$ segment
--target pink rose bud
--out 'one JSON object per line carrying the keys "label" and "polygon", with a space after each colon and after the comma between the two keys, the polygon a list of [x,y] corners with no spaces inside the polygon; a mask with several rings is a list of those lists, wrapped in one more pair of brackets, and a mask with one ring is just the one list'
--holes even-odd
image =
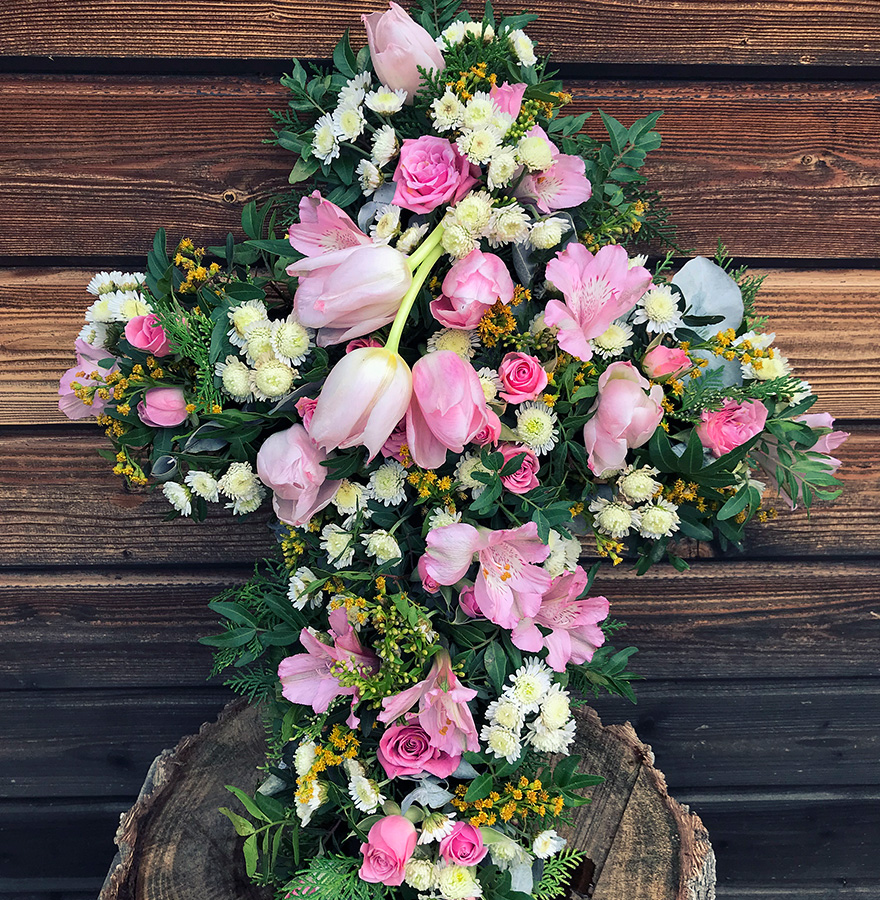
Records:
{"label": "pink rose bud", "polygon": [[768,414],[766,406],[759,400],[746,401],[739,403],[731,399],[726,401],[719,411],[704,410],[700,421],[695,430],[702,444],[716,457],[720,457],[746,442],[763,430]]}
{"label": "pink rose bud", "polygon": [[833,430],[834,417],[827,413],[810,413],[796,417],[795,421],[803,422],[813,429],[827,428],[832,430],[828,433],[822,434],[814,445],[809,449],[811,451],[830,455],[834,451],[838,449],[849,437],[849,433]]}
{"label": "pink rose bud", "polygon": [[494,83],[490,90],[490,96],[502,112],[510,115],[516,120],[520,114],[523,98],[527,85],[522,83],[510,84],[506,81],[499,86]]}
{"label": "pink rose bud", "polygon": [[448,865],[473,866],[481,862],[488,852],[488,848],[484,845],[481,830],[466,822],[459,821],[454,824],[451,832],[441,840],[439,847],[440,854]]}
{"label": "pink rose bud", "polygon": [[364,858],[359,873],[360,878],[366,882],[383,884],[387,886],[398,886],[403,883],[405,867],[415,848],[417,840],[417,831],[412,822],[400,815],[392,815],[383,818],[372,826],[368,834],[368,842],[361,845],[361,852]]}
{"label": "pink rose bud", "polygon": [[461,758],[460,754],[452,755],[432,746],[428,733],[417,723],[394,726],[387,729],[380,740],[377,755],[379,761],[389,778],[419,775],[426,772],[441,778],[447,778],[457,769]]}
{"label": "pink rose bud", "polygon": [[317,398],[303,397],[296,402],[295,407],[301,417],[303,425],[308,432],[317,402]]}
{"label": "pink rose bud", "polygon": [[380,347],[385,346],[378,340],[369,336],[369,338],[357,338],[347,343],[345,349],[345,353],[350,353],[354,350],[369,347]]}
{"label": "pink rose bud", "polygon": [[377,76],[381,82],[394,90],[403,88],[407,93],[407,103],[411,104],[421,82],[419,67],[429,71],[441,71],[445,66],[443,55],[430,34],[413,20],[398,4],[391,2],[389,11],[360,16],[366,29],[372,64]]}
{"label": "pink rose bud", "polygon": [[134,347],[157,357],[167,356],[170,351],[170,345],[166,335],[155,314],[150,314],[146,316],[136,316],[127,323],[124,330],[126,340]]}
{"label": "pink rose bud", "polygon": [[472,618],[483,617],[477,605],[475,597],[475,590],[473,586],[468,586],[460,590],[459,597],[459,601],[460,607],[465,614]]}
{"label": "pink rose bud", "polygon": [[491,409],[487,408],[487,418],[485,426],[478,431],[474,436],[472,441],[479,446],[496,445],[499,439],[501,431],[501,421],[497,414]]}
{"label": "pink rose bud", "polygon": [[649,378],[655,379],[670,376],[675,376],[692,367],[693,363],[687,353],[679,348],[670,348],[662,345],[658,345],[646,353],[642,363],[642,369]]}
{"label": "pink rose bud", "polygon": [[474,329],[486,311],[498,301],[508,305],[514,297],[514,285],[506,265],[497,255],[473,249],[467,256],[453,264],[442,282],[442,296],[430,303],[431,313],[438,322],[447,327],[459,329]]}
{"label": "pink rose bud", "polygon": [[548,377],[540,362],[537,358],[521,352],[510,352],[505,355],[499,367],[499,376],[504,388],[501,397],[511,403],[516,404],[535,399],[544,389],[548,383]]}
{"label": "pink rose bud", "polygon": [[429,213],[440,205],[457,203],[478,180],[479,167],[472,166],[453,143],[443,138],[427,135],[415,139],[405,139],[401,146],[398,164],[393,179],[396,185],[393,204],[416,213]]}
{"label": "pink rose bud", "polygon": [[319,449],[311,439],[303,425],[295,424],[289,428],[271,435],[264,441],[257,455],[257,473],[261,481],[274,492],[273,504],[279,519],[289,524],[297,526],[304,524],[316,513],[329,504],[338,487],[338,482],[327,479],[327,468],[320,464],[327,459],[327,454]]}
{"label": "pink rose bud", "polygon": [[436,594],[440,589],[440,585],[428,572],[426,566],[426,558],[422,556],[417,565],[417,571],[421,579],[423,588],[429,593]]}
{"label": "pink rose bud", "polygon": [[517,471],[501,478],[502,483],[506,489],[515,494],[523,494],[540,485],[536,474],[540,468],[540,464],[536,455],[530,448],[510,443],[499,445],[498,449],[504,458],[505,463],[518,456],[525,454]]}
{"label": "pink rose bud", "polygon": [[405,419],[402,419],[396,426],[383,445],[381,451],[383,457],[395,459],[407,468],[411,466],[412,462],[408,455],[404,456],[402,452],[403,448],[406,443],[406,428]]}
{"label": "pink rose bud", "polygon": [[177,387],[153,388],[146,391],[143,400],[138,404],[137,411],[140,420],[145,424],[152,427],[174,427],[184,422],[188,416],[186,409],[187,404],[183,390]]}

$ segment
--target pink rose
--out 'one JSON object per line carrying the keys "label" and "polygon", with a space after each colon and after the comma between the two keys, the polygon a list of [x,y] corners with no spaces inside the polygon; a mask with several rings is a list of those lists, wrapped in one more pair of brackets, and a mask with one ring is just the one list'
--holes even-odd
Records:
{"label": "pink rose", "polygon": [[441,70],[446,66],[442,53],[429,33],[414,21],[398,4],[391,2],[389,11],[360,16],[366,29],[372,65],[380,81],[392,89],[403,89],[407,91],[407,103],[411,104],[421,81],[420,67],[429,71]]}
{"label": "pink rose", "polygon": [[174,427],[184,422],[188,416],[186,409],[187,402],[183,390],[178,387],[148,389],[145,393],[144,398],[138,405],[137,412],[140,419],[144,424],[154,427]]}
{"label": "pink rose", "polygon": [[461,329],[474,329],[486,311],[492,307],[497,300],[509,305],[514,295],[514,285],[506,265],[497,255],[475,249],[465,257],[452,265],[443,282],[441,296],[430,303],[431,312],[435,319],[446,327]]}
{"label": "pink rose", "polygon": [[486,414],[487,415],[486,424],[474,436],[472,441],[479,446],[496,445],[499,439],[501,430],[501,421],[497,414],[491,409],[487,407]]}
{"label": "pink rose", "polygon": [[404,457],[402,453],[403,448],[406,444],[406,425],[405,418],[400,420],[383,445],[381,449],[382,456],[385,458],[393,458],[408,468],[412,465],[412,461],[408,456]]}
{"label": "pink rose", "polygon": [[541,393],[548,383],[548,377],[546,372],[537,358],[521,352],[510,352],[505,355],[499,367],[499,376],[505,390],[501,393],[501,397],[507,401],[516,404],[535,399]]}
{"label": "pink rose", "polygon": [[501,478],[502,484],[511,492],[517,494],[523,494],[540,485],[536,474],[540,468],[540,464],[536,455],[530,448],[510,443],[499,445],[498,450],[504,458],[505,464],[517,456],[525,454],[517,471]]}
{"label": "pink rose", "polygon": [[472,618],[482,617],[476,602],[475,593],[475,589],[472,584],[461,589],[459,596],[459,603],[462,610],[466,615]]}
{"label": "pink rose", "polygon": [[522,83],[510,84],[506,81],[499,86],[494,83],[490,90],[490,96],[502,112],[510,115],[514,120],[518,118],[521,109],[523,98],[527,85]]}
{"label": "pink rose", "polygon": [[380,341],[371,337],[366,338],[357,338],[347,343],[345,348],[345,352],[350,354],[353,350],[371,347],[375,348],[384,346]]}
{"label": "pink rose", "polygon": [[417,567],[417,571],[422,581],[422,586],[428,593],[435,594],[440,590],[440,585],[430,575],[427,571],[424,555],[419,560]]}
{"label": "pink rose", "polygon": [[470,164],[454,144],[443,138],[425,135],[417,139],[405,139],[400,150],[399,161],[394,176],[396,188],[392,203],[416,213],[429,213],[440,205],[454,203],[461,199],[478,180],[479,168]]}
{"label": "pink rose", "polygon": [[628,449],[641,446],[648,441],[663,417],[661,402],[664,390],[658,385],[651,386],[630,362],[619,361],[610,365],[598,380],[598,396],[591,409],[594,414],[584,427],[584,441],[589,457],[589,468],[599,477],[624,467]]}
{"label": "pink rose", "polygon": [[759,400],[746,401],[739,403],[731,399],[726,401],[719,411],[703,410],[700,423],[696,427],[696,432],[702,444],[716,457],[720,457],[746,442],[763,430],[768,414],[766,406]]}
{"label": "pink rose", "polygon": [[170,351],[170,345],[166,335],[155,314],[150,314],[146,316],[136,316],[127,323],[124,330],[126,340],[134,347],[157,357],[167,356]]}
{"label": "pink rose", "polygon": [[274,492],[273,503],[276,514],[280,520],[295,526],[303,525],[316,513],[329,504],[338,487],[338,482],[327,479],[327,468],[320,463],[328,457],[310,438],[304,426],[296,424],[287,429],[269,436],[264,442],[257,455],[257,472],[261,481]]}
{"label": "pink rose", "polygon": [[441,778],[448,778],[457,768],[461,759],[461,755],[451,755],[431,745],[428,733],[418,723],[406,725],[392,726],[385,731],[380,740],[377,755],[379,761],[389,778],[418,775],[427,772]]}
{"label": "pink rose", "polygon": [[308,431],[317,403],[317,398],[303,397],[296,402],[295,407],[301,417],[304,428]]}
{"label": "pink rose", "polygon": [[655,379],[670,376],[675,376],[690,368],[693,364],[687,353],[679,348],[671,348],[659,345],[647,352],[642,362],[642,369],[649,378]]}
{"label": "pink rose", "polygon": [[448,864],[467,866],[477,865],[486,856],[488,849],[483,843],[481,831],[467,822],[459,821],[454,824],[451,832],[440,842],[439,851],[444,860]]}
{"label": "pink rose", "polygon": [[383,884],[387,886],[399,886],[403,883],[405,866],[416,846],[417,834],[415,826],[402,815],[393,815],[384,817],[372,826],[368,834],[368,842],[361,845],[361,852],[364,858],[359,874],[360,878],[366,882]]}

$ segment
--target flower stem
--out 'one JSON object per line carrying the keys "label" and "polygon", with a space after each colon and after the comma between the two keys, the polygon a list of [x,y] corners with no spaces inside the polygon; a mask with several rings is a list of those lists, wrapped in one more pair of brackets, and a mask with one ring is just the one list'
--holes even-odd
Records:
{"label": "flower stem", "polygon": [[408,258],[408,263],[411,271],[414,272],[420,266],[422,262],[435,247],[439,245],[445,229],[441,223],[425,238],[419,246]]}

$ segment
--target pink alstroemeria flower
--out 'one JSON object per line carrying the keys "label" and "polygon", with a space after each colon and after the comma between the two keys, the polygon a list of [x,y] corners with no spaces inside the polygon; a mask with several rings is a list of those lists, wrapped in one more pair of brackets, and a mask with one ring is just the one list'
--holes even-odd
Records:
{"label": "pink alstroemeria flower", "polygon": [[[557,577],[542,599],[540,608],[533,618],[521,620],[512,632],[511,641],[522,650],[536,653],[545,647],[548,651],[547,662],[555,671],[564,672],[569,662],[580,664],[591,660],[596,649],[604,644],[605,636],[598,624],[608,618],[609,604],[604,596],[577,600],[586,587],[588,576],[579,565],[574,571]],[[544,636],[538,625],[551,629],[550,634]]]}
{"label": "pink alstroemeria flower", "polygon": [[451,755],[460,755],[464,750],[473,751],[479,750],[477,731],[468,703],[476,696],[476,691],[462,686],[453,670],[449,654],[444,648],[434,656],[432,667],[426,679],[398,694],[382,699],[383,710],[377,718],[384,723],[390,723],[402,716],[418,703],[417,721],[429,736],[431,746]]}
{"label": "pink alstroemeria flower", "polygon": [[456,523],[433,529],[426,535],[427,550],[423,557],[425,572],[440,585],[452,585],[464,578],[476,553],[480,567],[474,588],[474,602],[483,616],[502,627],[513,630],[522,618],[530,618],[537,614],[544,595],[552,583],[552,577],[536,564],[544,561],[550,553],[549,547],[538,540],[536,523],[530,522],[517,528],[495,531],[462,523]]}
{"label": "pink alstroemeria flower", "polygon": [[545,171],[527,174],[522,180],[513,194],[519,199],[533,202],[543,213],[548,214],[556,210],[576,207],[589,200],[592,192],[591,184],[585,175],[585,165],[582,157],[560,153],[541,126],[535,125],[526,133],[527,137],[539,136],[545,139],[552,148],[552,165]]}
{"label": "pink alstroemeria flower", "polygon": [[285,658],[279,663],[278,674],[282,684],[282,695],[291,702],[312,707],[315,713],[326,712],[331,702],[338,696],[355,696],[354,704],[357,700],[355,687],[343,687],[331,669],[336,664],[341,664],[350,670],[372,673],[378,670],[379,660],[375,654],[362,647],[344,609],[336,609],[329,614],[331,644],[323,643],[312,630],[305,628],[301,631],[300,641],[307,652]]}
{"label": "pink alstroemeria flower", "polygon": [[608,245],[599,249],[595,256],[580,243],[571,243],[546,266],[546,278],[564,295],[565,303],[553,298],[548,302],[545,312],[545,322],[547,326],[559,328],[557,339],[562,349],[586,362],[594,355],[589,341],[605,332],[615,320],[631,311],[652,282],[652,274],[642,266],[629,267],[627,251],[619,245]]}
{"label": "pink alstroemeria flower", "polygon": [[310,195],[301,199],[299,206],[299,221],[289,227],[288,237],[292,246],[298,251],[308,257],[320,256],[332,251],[373,243],[370,237],[359,229],[353,220],[339,207],[322,197],[320,191],[316,190]]}

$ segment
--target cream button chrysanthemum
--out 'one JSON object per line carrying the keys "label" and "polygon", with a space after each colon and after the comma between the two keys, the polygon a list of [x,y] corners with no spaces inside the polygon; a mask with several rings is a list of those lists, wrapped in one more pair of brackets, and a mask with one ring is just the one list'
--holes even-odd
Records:
{"label": "cream button chrysanthemum", "polygon": [[541,705],[539,720],[541,727],[552,730],[563,727],[571,717],[570,708],[570,701],[568,693],[558,684],[553,684],[550,690]]}
{"label": "cream button chrysanthemum", "polygon": [[368,488],[368,496],[372,498],[386,506],[397,506],[406,499],[405,485],[406,481],[406,470],[397,460],[390,460],[378,468],[370,477]]}
{"label": "cream button chrysanthemum", "polygon": [[252,398],[251,371],[245,363],[237,357],[229,355],[224,362],[218,362],[215,366],[215,374],[221,378],[223,391],[229,396],[237,400],[244,401]]}
{"label": "cream button chrysanthemum", "polygon": [[524,712],[530,712],[537,711],[552,684],[552,672],[540,659],[530,656],[524,663],[510,678],[511,686],[505,690],[505,695],[514,699],[522,706]]}
{"label": "cream button chrysanthemum", "polygon": [[550,249],[558,245],[570,227],[567,221],[559,217],[552,217],[538,221],[532,225],[529,235],[529,242],[537,249]]}
{"label": "cream button chrysanthemum", "polygon": [[479,165],[489,162],[500,145],[500,138],[495,128],[481,128],[464,132],[456,142],[459,150],[470,162]]}
{"label": "cream button chrysanthemum", "polygon": [[356,105],[349,107],[338,107],[333,114],[333,126],[336,137],[351,142],[355,141],[363,132],[366,125],[366,121],[362,109]]}
{"label": "cream button chrysanthemum", "polygon": [[516,411],[517,421],[516,433],[520,440],[531,448],[536,454],[540,455],[551,451],[558,441],[558,430],[554,427],[558,417],[548,405],[540,401],[527,401],[519,406]]}
{"label": "cream button chrysanthemum", "polygon": [[332,115],[328,113],[317,119],[314,128],[314,134],[311,147],[313,155],[326,165],[339,156],[340,147]]}
{"label": "cream button chrysanthemum", "polygon": [[191,494],[188,488],[176,482],[167,482],[162,485],[162,491],[166,499],[174,508],[178,512],[183,516],[190,516],[192,511],[191,502]]}
{"label": "cream button chrysanthemum", "polygon": [[252,365],[260,358],[274,355],[273,342],[273,324],[266,318],[247,327],[245,334],[245,345],[244,349],[247,360]]}
{"label": "cream button chrysanthemum", "polygon": [[313,331],[303,326],[292,313],[286,319],[273,322],[271,333],[271,349],[279,360],[289,365],[296,365],[304,361],[313,345],[312,340]]}
{"label": "cream button chrysanthemum", "polygon": [[605,498],[597,498],[590,502],[589,510],[594,513],[594,522],[598,532],[619,539],[627,536],[630,530],[639,526],[640,514],[625,504],[609,500]]}
{"label": "cream button chrysanthemum", "polygon": [[427,518],[427,523],[429,530],[431,530],[460,522],[462,516],[461,512],[451,513],[447,509],[435,508]]}
{"label": "cream button chrysanthemum", "polygon": [[373,136],[372,141],[372,159],[375,164],[381,168],[389,163],[396,155],[399,149],[399,145],[396,133],[392,125],[386,124],[379,129]]}
{"label": "cream button chrysanthemum", "polygon": [[441,33],[437,40],[438,49],[444,50],[448,47],[454,47],[463,41],[467,33],[465,22],[459,20],[452,23],[445,29]]}
{"label": "cream button chrysanthemum", "polygon": [[636,470],[633,466],[629,466],[622,473],[617,481],[617,487],[628,501],[639,503],[646,501],[655,495],[661,484],[652,477],[659,473],[655,467],[642,467]]}
{"label": "cream button chrysanthemum", "polygon": [[643,267],[646,265],[648,258],[646,254],[640,254],[635,256],[628,259],[628,269],[631,269],[635,267]]}
{"label": "cream button chrysanthemum", "polygon": [[113,315],[110,306],[110,298],[114,294],[103,294],[99,299],[93,302],[86,311],[85,316],[86,321],[90,323],[102,323],[106,324],[114,321]]}
{"label": "cream button chrysanthemum", "polygon": [[368,493],[366,487],[348,479],[341,479],[335,495],[332,502],[341,515],[347,516],[366,509],[366,505]]}
{"label": "cream button chrysanthemum", "polygon": [[386,799],[380,792],[374,780],[356,774],[351,780],[348,792],[358,810],[362,812],[371,813],[375,812]]}
{"label": "cream button chrysanthemum", "polygon": [[543,171],[549,168],[553,162],[552,149],[548,141],[538,134],[521,138],[516,147],[517,160],[530,171],[535,172]]}
{"label": "cream button chrysanthemum", "polygon": [[479,191],[468,194],[454,207],[454,216],[457,223],[475,235],[481,234],[488,224],[492,213],[493,199],[486,191]]}
{"label": "cream button chrysanthemum", "polygon": [[380,87],[366,95],[364,103],[368,108],[380,115],[392,115],[402,109],[407,97],[407,91],[401,88],[394,90],[382,84]]}
{"label": "cream button chrysanthemum", "polygon": [[308,585],[315,581],[316,577],[310,568],[303,566],[290,575],[287,595],[294,607],[299,610],[303,609],[311,602],[312,607],[318,607],[323,597],[323,591],[319,588],[310,595],[307,591]]}
{"label": "cream button chrysanthemum", "polygon": [[384,182],[384,175],[372,161],[363,158],[358,164],[356,170],[363,194],[368,197],[372,195]]}
{"label": "cream button chrysanthemum", "polygon": [[407,862],[404,869],[404,879],[405,883],[416,890],[423,891],[427,891],[434,887],[437,875],[435,864],[429,860],[423,859],[410,858]]}
{"label": "cream button chrysanthemum", "polygon": [[527,740],[536,750],[545,753],[560,753],[567,752],[574,740],[576,727],[573,719],[560,728],[554,729],[540,730],[536,723],[528,723],[529,733]]}
{"label": "cream button chrysanthemum", "polygon": [[774,356],[769,358],[765,357],[760,360],[760,368],[754,363],[742,364],[742,372],[745,379],[765,381],[783,377],[790,374],[792,370],[787,358],[774,350]]}
{"label": "cream button chrysanthemum", "polygon": [[351,564],[354,558],[354,538],[350,533],[335,523],[325,525],[321,533],[322,539],[320,543],[321,548],[327,553],[329,562],[337,569],[341,569]]}
{"label": "cream button chrysanthemum", "polygon": [[479,457],[471,453],[466,453],[458,462],[455,469],[455,478],[461,487],[472,491],[472,495],[476,500],[488,486],[472,477],[475,472],[489,473],[483,465]]}
{"label": "cream button chrysanthemum", "polygon": [[495,33],[494,29],[491,25],[478,22],[464,22],[465,33],[477,39],[481,39],[486,43],[490,42],[494,39]]}
{"label": "cream button chrysanthemum", "polygon": [[118,271],[110,272],[103,271],[95,274],[86,287],[87,293],[97,296],[117,290],[117,283],[122,281],[123,277],[122,273]]}
{"label": "cream button chrysanthemum", "polygon": [[267,309],[263,301],[254,299],[239,304],[229,309],[227,313],[228,319],[232,326],[228,333],[228,338],[233,345],[240,348],[244,348],[246,344],[245,334],[249,327],[260,321],[268,321]]}
{"label": "cream button chrysanthemum", "polygon": [[478,247],[478,242],[470,231],[456,222],[454,217],[449,217],[448,224],[444,222],[445,229],[442,236],[441,243],[445,251],[458,260],[463,258]]}
{"label": "cream button chrysanthemum", "polygon": [[232,462],[226,472],[218,482],[218,491],[233,500],[249,500],[255,497],[262,497],[264,493],[264,488],[257,478],[249,462]]}
{"label": "cream button chrysanthemum", "polygon": [[511,49],[520,64],[526,66],[533,66],[537,61],[532,40],[526,35],[524,31],[517,29],[509,33],[508,38]]}
{"label": "cream button chrysanthemum", "polygon": [[565,838],[559,836],[555,830],[551,829],[543,831],[535,836],[532,847],[532,851],[538,858],[545,859],[549,858],[555,855],[565,847],[567,842]]}
{"label": "cream button chrysanthemum", "polygon": [[670,286],[666,285],[660,285],[651,289],[640,299],[632,320],[636,324],[645,324],[647,332],[673,334],[676,329],[682,325],[682,317],[677,300]]}
{"label": "cream button chrysanthemum", "polygon": [[641,521],[639,528],[640,534],[645,537],[657,540],[663,537],[668,537],[678,530],[680,520],[677,511],[677,506],[663,499],[658,499],[653,503],[640,509]]}
{"label": "cream button chrysanthemum", "polygon": [[294,768],[298,776],[306,775],[310,770],[315,761],[317,754],[317,745],[314,741],[308,740],[304,740],[298,746],[294,754]]}
{"label": "cream button chrysanthemum", "polygon": [[505,728],[518,733],[524,725],[524,714],[521,705],[512,698],[503,696],[492,702],[487,709],[486,716],[492,724],[499,724]]}
{"label": "cream button chrysanthemum", "polygon": [[205,471],[195,470],[191,470],[186,476],[184,480],[194,494],[209,502],[219,502],[219,498],[218,481],[213,475]]}
{"label": "cream button chrysanthemum", "polygon": [[591,343],[595,351],[601,358],[606,359],[617,356],[632,345],[633,330],[626,322],[614,322],[600,335],[592,339]]}
{"label": "cream button chrysanthemum", "polygon": [[488,125],[496,115],[501,111],[488,92],[478,91],[466,103],[462,119],[463,126],[468,129],[477,129]]}
{"label": "cream button chrysanthemum", "polygon": [[456,95],[448,89],[440,98],[434,100],[431,105],[431,112],[436,130],[440,133],[460,127],[464,113],[464,106]]}
{"label": "cream button chrysanthemum", "polygon": [[482,887],[470,868],[453,865],[447,865],[439,869],[437,880],[437,886],[444,900],[466,900],[466,898],[476,898],[482,896]]}
{"label": "cream button chrysanthemum", "polygon": [[292,386],[296,373],[294,369],[277,359],[268,355],[258,360],[252,376],[252,387],[255,397],[262,400],[271,400],[280,398],[289,392]]}
{"label": "cream button chrysanthemum", "polygon": [[79,339],[96,348],[105,348],[108,334],[108,330],[106,325],[98,322],[91,322],[83,326],[78,335]]}
{"label": "cream button chrysanthemum", "polygon": [[522,243],[528,239],[530,227],[530,220],[524,209],[517,202],[506,206],[494,209],[490,220],[488,236],[489,244],[494,248],[510,243]]}
{"label": "cream button chrysanthemum", "polygon": [[578,563],[582,550],[581,544],[576,537],[565,537],[551,529],[548,538],[548,545],[550,552],[542,566],[552,577],[557,577],[567,571],[574,571]]}
{"label": "cream button chrysanthemum", "polygon": [[425,224],[417,226],[410,226],[400,235],[395,246],[398,251],[407,255],[411,253],[418,247],[428,230],[429,226],[426,222]]}
{"label": "cream button chrysanthemum", "polygon": [[498,394],[503,388],[503,384],[497,371],[488,367],[484,367],[478,370],[477,374],[480,380],[484,396],[487,402],[492,402],[497,398]]}
{"label": "cream button chrysanthemum", "polygon": [[479,338],[475,330],[444,328],[431,335],[427,343],[427,352],[448,351],[453,352],[465,361],[470,361],[479,346]]}
{"label": "cream button chrysanthemum", "polygon": [[374,557],[379,564],[402,558],[400,548],[394,537],[385,530],[380,529],[363,536],[362,542],[366,549],[367,555]]}
{"label": "cream button chrysanthemum", "polygon": [[448,814],[440,812],[434,812],[428,814],[421,824],[421,833],[418,840],[418,844],[423,845],[428,844],[434,841],[439,841],[452,832],[454,825],[454,814]]}
{"label": "cream button chrysanthemum", "polygon": [[365,96],[366,90],[371,84],[371,74],[368,72],[362,72],[347,81],[345,85],[340,89],[337,99],[337,107],[346,107],[359,106],[363,101]]}
{"label": "cream button chrysanthemum", "polygon": [[522,752],[522,745],[518,734],[499,724],[484,725],[481,731],[480,738],[490,752],[497,758],[503,758],[512,763],[519,759]]}
{"label": "cream button chrysanthemum", "polygon": [[147,315],[152,312],[152,306],[146,300],[142,294],[136,291],[129,290],[127,291],[119,291],[107,295],[109,311],[115,322],[127,322],[136,317]]}
{"label": "cream button chrysanthemum", "polygon": [[370,236],[375,244],[387,244],[400,233],[400,222],[401,208],[392,204],[387,204],[380,208],[376,219],[370,228]]}
{"label": "cream button chrysanthemum", "polygon": [[503,187],[510,183],[518,168],[515,153],[507,147],[502,147],[493,154],[487,170],[487,177],[488,187],[493,190]]}

